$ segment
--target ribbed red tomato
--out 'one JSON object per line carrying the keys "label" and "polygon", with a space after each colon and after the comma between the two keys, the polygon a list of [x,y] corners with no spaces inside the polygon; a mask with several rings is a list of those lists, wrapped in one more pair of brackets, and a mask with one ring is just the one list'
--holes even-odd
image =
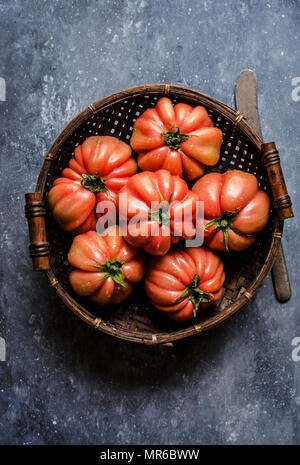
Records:
{"label": "ribbed red tomato", "polygon": [[69,167],[62,171],[62,177],[55,180],[49,194],[49,205],[58,224],[65,230],[76,234],[88,231],[90,229],[95,229],[96,223],[94,208],[97,203],[103,201],[116,203],[117,194],[121,188],[125,186],[130,176],[137,172],[137,165],[129,145],[111,136],[91,136],[75,149],[74,156],[69,163]]}
{"label": "ribbed red tomato", "polygon": [[177,243],[180,237],[189,238],[194,238],[197,203],[197,195],[189,190],[184,180],[178,176],[172,176],[169,171],[159,170],[155,172],[148,171],[139,173],[131,177],[126,186],[121,189],[118,198],[118,204],[121,220],[129,222],[124,224],[123,233],[127,242],[135,246],[141,247],[150,254],[157,255],[163,255],[170,249],[171,243]]}
{"label": "ribbed red tomato", "polygon": [[79,174],[69,168],[63,171],[63,177],[59,178],[54,181],[53,186],[49,192],[48,200],[50,208],[52,211],[55,221],[60,225],[63,230],[78,234],[96,228],[96,220],[94,210],[96,202],[96,195],[82,185],[83,179]]}
{"label": "ribbed red tomato", "polygon": [[207,246],[215,250],[220,251],[230,250],[237,251],[242,251],[250,247],[256,239],[257,233],[263,229],[266,225],[269,217],[270,201],[268,195],[263,191],[259,189],[256,177],[252,174],[237,170],[232,170],[222,174],[218,173],[210,173],[205,175],[195,183],[192,189],[204,203],[205,242]]}
{"label": "ribbed red tomato", "polygon": [[124,301],[131,293],[133,289],[133,283],[140,281],[143,277],[145,269],[145,258],[142,251],[127,244],[120,234],[118,225],[107,228],[105,237],[100,236],[96,231],[90,231],[75,237],[68,255],[69,263],[76,269],[71,272],[69,277],[72,288],[78,295],[87,297],[92,301],[99,305],[115,304]]}
{"label": "ribbed red tomato", "polygon": [[133,149],[138,152],[138,166],[145,171],[155,171],[159,169],[167,169],[171,174],[182,176],[189,180],[196,179],[204,173],[204,165],[215,165],[219,160],[222,137],[222,131],[215,127],[206,109],[202,106],[193,107],[184,103],[179,103],[174,106],[169,98],[164,97],[159,99],[155,107],[147,110],[138,118],[134,125],[132,136],[130,142]]}
{"label": "ribbed red tomato", "polygon": [[167,254],[162,257],[152,257],[150,261],[145,279],[145,286],[146,292],[151,302],[156,308],[165,312],[167,316],[176,321],[184,321],[195,317],[199,309],[207,307],[212,302],[216,301],[222,297],[222,286],[225,279],[225,275],[222,261],[214,252],[202,247],[191,248],[179,249],[173,248]]}

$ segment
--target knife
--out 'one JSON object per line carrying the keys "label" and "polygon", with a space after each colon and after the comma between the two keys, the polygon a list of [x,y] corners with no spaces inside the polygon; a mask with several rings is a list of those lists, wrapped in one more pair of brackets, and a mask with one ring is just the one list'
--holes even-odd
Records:
{"label": "knife", "polygon": [[[257,87],[257,79],[256,74],[251,70],[248,69],[241,71],[237,79],[235,89],[235,96],[236,108],[244,115],[248,122],[262,139],[262,134],[258,110]],[[272,269],[272,279],[275,292],[277,299],[281,302],[287,302],[291,296],[291,289],[284,253],[281,242],[280,242],[276,259]]]}

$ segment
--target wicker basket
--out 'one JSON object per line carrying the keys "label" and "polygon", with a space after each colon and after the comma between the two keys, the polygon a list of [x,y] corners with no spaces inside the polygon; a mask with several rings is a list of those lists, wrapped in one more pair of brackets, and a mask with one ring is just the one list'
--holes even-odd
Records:
{"label": "wicker basket", "polygon": [[[282,234],[283,224],[273,206],[269,222],[252,247],[242,254],[230,253],[223,256],[226,274],[225,291],[221,301],[198,314],[197,318],[184,324],[171,321],[162,313],[153,308],[147,300],[141,283],[127,301],[114,307],[100,308],[86,299],[76,296],[70,287],[68,279],[69,269],[66,256],[73,238],[62,231],[54,221],[47,205],[47,196],[53,182],[67,165],[75,147],[83,142],[89,135],[113,135],[128,143],[135,120],[143,111],[155,105],[159,97],[167,94],[173,103],[184,102],[194,105],[200,104],[205,106],[215,124],[224,133],[219,164],[212,170],[223,172],[229,169],[240,169],[254,174],[257,178],[260,188],[272,196],[271,187],[263,160],[261,149],[262,140],[253,130],[242,115],[224,104],[194,90],[167,84],[154,84],[136,87],[114,94],[91,105],[72,120],[55,141],[46,157],[39,176],[35,194],[26,194],[26,215],[28,219],[31,243],[30,250],[36,270],[44,269],[50,283],[64,303],[85,322],[97,329],[113,336],[130,341],[148,344],[163,344],[170,345],[174,341],[205,332],[221,324],[247,303],[260,287],[273,265]],[[269,152],[269,167],[278,165],[280,170],[279,159],[275,164],[274,152]]]}

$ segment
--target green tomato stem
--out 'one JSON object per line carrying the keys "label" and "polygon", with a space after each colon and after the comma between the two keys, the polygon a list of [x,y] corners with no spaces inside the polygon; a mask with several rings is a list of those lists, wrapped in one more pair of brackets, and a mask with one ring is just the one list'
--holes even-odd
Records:
{"label": "green tomato stem", "polygon": [[150,211],[148,214],[148,218],[152,220],[157,221],[160,226],[164,225],[168,225],[170,222],[170,205],[172,197],[172,192],[171,194],[168,201],[165,201],[163,197],[160,192],[159,193],[161,200],[160,208],[158,210]]}
{"label": "green tomato stem", "polygon": [[99,266],[93,266],[100,271],[105,273],[101,280],[109,278],[113,279],[116,283],[126,288],[128,286],[126,286],[124,274],[122,270],[122,266],[127,262],[125,261],[122,263],[120,262],[116,259],[112,260],[107,260],[107,261],[103,263],[95,261],[97,262]]}
{"label": "green tomato stem", "polygon": [[245,237],[246,235],[235,228],[233,224],[237,217],[240,212],[240,208],[238,208],[234,211],[225,211],[221,216],[214,219],[207,223],[204,227],[204,231],[208,231],[207,230],[210,226],[215,225],[216,229],[216,231],[220,231],[219,230],[223,231],[226,251],[230,252],[229,251],[228,240],[228,230],[230,229],[234,231],[236,233],[240,235]]}
{"label": "green tomato stem", "polygon": [[200,276],[197,274],[195,274],[189,286],[187,286],[180,296],[176,299],[176,301],[186,297],[193,303],[193,314],[195,318],[196,316],[201,302],[207,303],[211,301],[212,295],[211,293],[207,293],[199,289],[200,280],[201,280]]}
{"label": "green tomato stem", "polygon": [[176,132],[171,131],[167,131],[163,133],[162,134],[164,138],[165,142],[171,150],[179,150],[181,146],[181,143],[187,140],[189,136],[180,132],[180,130],[178,126],[174,126],[170,129],[177,128]]}
{"label": "green tomato stem", "polygon": [[86,174],[82,174],[82,177],[81,184],[85,189],[89,190],[94,193],[106,192],[108,190],[105,184],[106,180],[102,178],[99,174],[93,175]]}

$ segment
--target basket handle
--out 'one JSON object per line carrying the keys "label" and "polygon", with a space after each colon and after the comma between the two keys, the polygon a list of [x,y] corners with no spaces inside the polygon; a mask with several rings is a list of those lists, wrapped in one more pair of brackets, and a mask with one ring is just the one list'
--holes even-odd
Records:
{"label": "basket handle", "polygon": [[287,189],[281,167],[280,162],[280,158],[274,141],[268,143],[263,143],[261,147],[262,151],[263,161],[266,168],[273,195],[274,201],[274,206],[276,209],[280,220],[284,220],[290,218],[294,216],[292,208],[292,203],[289,195]]}
{"label": "basket handle", "polygon": [[33,264],[34,271],[45,270],[50,269],[49,259],[50,245],[47,241],[46,236],[45,220],[44,218],[46,212],[41,193],[36,192],[34,193],[29,193],[25,194],[25,213],[28,223],[30,242],[29,249]]}

